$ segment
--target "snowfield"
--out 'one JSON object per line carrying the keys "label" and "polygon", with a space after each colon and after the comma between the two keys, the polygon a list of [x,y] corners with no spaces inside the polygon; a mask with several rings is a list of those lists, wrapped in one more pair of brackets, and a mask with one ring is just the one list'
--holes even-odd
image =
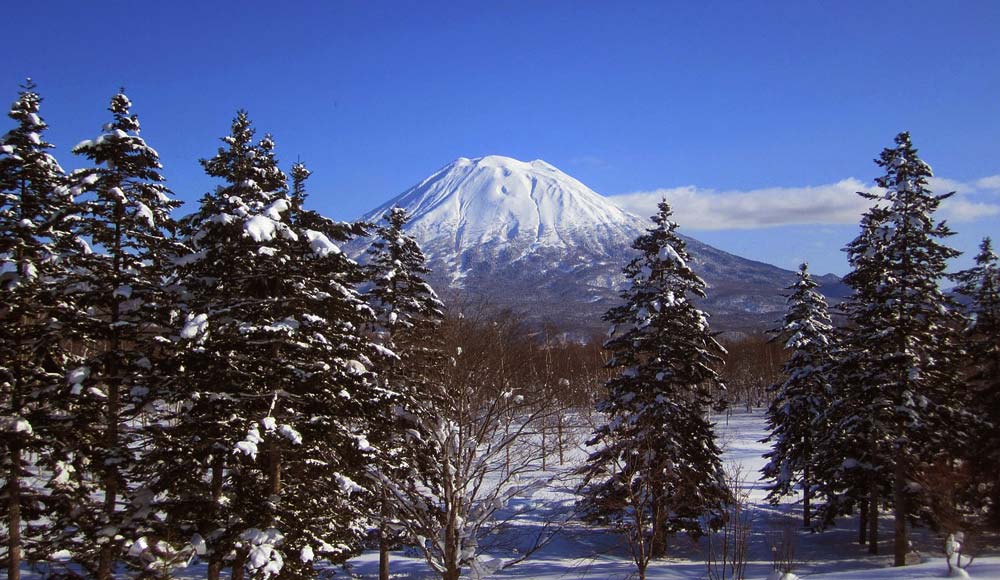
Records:
{"label": "snowfield", "polygon": [[[796,575],[804,580],[900,580],[948,577],[941,539],[926,529],[915,529],[912,534],[914,547],[926,561],[899,569],[891,566],[891,518],[884,513],[880,527],[881,555],[872,557],[856,541],[856,520],[843,520],[838,527],[818,534],[800,529],[801,509],[791,500],[775,507],[764,501],[766,493],[758,475],[765,462],[762,455],[769,448],[760,442],[766,435],[764,410],[757,411],[716,417],[716,427],[724,449],[723,460],[729,465],[740,465],[747,476],[743,486],[749,491],[754,513],[747,580],[796,580],[772,575],[770,541],[788,525],[794,530]],[[581,427],[576,444],[566,454],[566,464],[560,469],[555,459],[547,472],[537,471],[532,477],[552,479],[553,484],[529,497],[517,498],[508,509],[521,512],[511,536],[496,543],[510,547],[493,551],[483,560],[498,563],[519,557],[517,546],[529,545],[547,522],[566,521],[562,531],[548,544],[519,564],[484,577],[502,579],[573,580],[623,580],[638,577],[623,540],[608,530],[585,525],[573,519],[577,478],[570,472],[587,457],[581,442],[589,433]],[[672,537],[668,550],[670,557],[651,562],[646,575],[651,580],[704,579],[708,577],[703,552],[705,542],[697,543],[685,536]],[[405,550],[391,553],[391,578],[437,579],[417,551]],[[366,580],[378,578],[378,553],[373,549],[350,561],[345,568],[331,568],[324,571],[334,578]],[[990,550],[985,550],[968,569],[968,578],[1000,580],[1000,554],[995,543]],[[205,565],[196,564],[182,571],[177,577],[187,579],[205,578]],[[26,580],[41,580],[45,575],[25,569],[23,576]]]}
{"label": "snowfield", "polygon": [[[780,576],[772,576],[771,543],[789,525],[794,532],[796,575],[808,580],[895,580],[948,577],[942,539],[925,529],[914,529],[912,541],[924,562],[898,569],[891,567],[892,520],[885,513],[880,526],[881,555],[869,556],[866,548],[856,543],[856,519],[839,521],[839,526],[821,533],[812,533],[801,528],[801,507],[792,499],[775,507],[765,501],[765,484],[758,479],[768,446],[760,442],[766,435],[764,411],[759,409],[751,413],[733,414],[728,421],[724,415],[716,417],[716,426],[724,451],[723,457],[728,466],[740,465],[754,510],[750,557],[746,578],[750,580],[772,580]],[[638,577],[623,539],[608,530],[584,525],[573,518],[575,477],[570,472],[587,457],[581,442],[566,457],[566,465],[535,473],[536,477],[555,478],[555,484],[529,498],[519,498],[508,508],[521,511],[510,544],[529,545],[547,521],[566,520],[564,528],[551,542],[522,562],[487,577],[560,580],[581,579],[626,579]],[[652,562],[647,572],[649,579],[707,579],[703,540],[698,543],[685,536],[676,536],[669,541],[668,558]],[[398,551],[391,554],[391,578],[436,578],[417,552]],[[336,569],[335,578],[378,579],[378,552],[370,551],[350,561],[347,570]],[[978,557],[967,571],[972,579],[1000,579],[1000,556],[995,549]],[[512,559],[520,555],[516,548],[492,551],[487,558]],[[587,438],[582,431],[579,440]]]}

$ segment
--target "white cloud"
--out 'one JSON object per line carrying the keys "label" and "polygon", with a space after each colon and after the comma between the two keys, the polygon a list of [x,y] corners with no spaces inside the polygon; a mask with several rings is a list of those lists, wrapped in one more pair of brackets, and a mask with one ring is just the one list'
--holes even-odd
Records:
{"label": "white cloud", "polygon": [[941,210],[944,217],[950,221],[959,222],[966,222],[975,221],[982,218],[1000,215],[1000,205],[981,202],[970,201],[957,196],[942,202]]}
{"label": "white cloud", "polygon": [[1000,175],[987,176],[976,181],[977,188],[983,190],[989,190],[1000,193]]}
{"label": "white cloud", "polygon": [[930,177],[927,179],[930,190],[937,194],[944,194],[950,192],[955,192],[959,194],[971,193],[977,190],[975,183],[967,183],[946,178],[938,177]]}
{"label": "white cloud", "polygon": [[[751,190],[719,191],[691,186],[661,189],[612,196],[611,200],[627,210],[644,217],[655,213],[656,203],[662,198],[666,198],[673,208],[676,221],[686,228],[703,230],[750,229],[792,225],[819,224],[855,224],[872,202],[860,196],[855,192],[875,190],[874,186],[853,178],[848,178],[832,184],[800,187],[776,187]],[[963,182],[942,178],[931,178],[928,185],[937,193],[956,191],[956,195],[943,202],[941,209],[942,217],[952,221],[971,221],[1000,214],[1000,205],[977,200],[980,193],[993,189],[1000,190],[1000,176],[992,176],[972,182]]]}
{"label": "white cloud", "polygon": [[780,187],[741,191],[719,191],[689,186],[613,196],[612,200],[624,208],[641,216],[648,216],[655,212],[656,202],[665,197],[673,208],[676,220],[685,227],[695,229],[744,229],[796,224],[838,224],[855,223],[870,202],[855,193],[866,188],[865,184],[853,178],[827,185],[802,187]]}

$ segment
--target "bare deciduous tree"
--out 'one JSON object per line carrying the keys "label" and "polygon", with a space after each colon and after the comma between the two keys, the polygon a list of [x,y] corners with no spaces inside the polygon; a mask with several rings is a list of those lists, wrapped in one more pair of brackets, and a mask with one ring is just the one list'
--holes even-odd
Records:
{"label": "bare deciduous tree", "polygon": [[706,564],[710,580],[744,580],[748,557],[750,535],[752,530],[753,518],[749,500],[750,492],[744,481],[746,475],[742,466],[738,464],[729,464],[726,468],[726,483],[732,494],[725,506],[721,526],[707,535]]}
{"label": "bare deciduous tree", "polygon": [[528,360],[532,345],[520,336],[517,321],[511,317],[486,322],[454,317],[445,323],[446,352],[452,353],[442,384],[443,405],[432,424],[426,426],[421,441],[414,441],[434,456],[423,473],[399,480],[382,476],[400,516],[400,521],[429,564],[445,580],[457,580],[464,570],[476,577],[521,562],[548,541],[558,528],[557,522],[543,523],[526,539],[523,528],[518,527],[518,552],[511,559],[484,561],[479,557],[484,551],[510,540],[509,528],[514,518],[524,513],[506,508],[513,499],[529,497],[536,491],[551,484],[558,474],[529,478],[525,476],[540,469],[545,451],[539,440],[541,426],[561,415],[562,407],[543,390],[531,388]]}

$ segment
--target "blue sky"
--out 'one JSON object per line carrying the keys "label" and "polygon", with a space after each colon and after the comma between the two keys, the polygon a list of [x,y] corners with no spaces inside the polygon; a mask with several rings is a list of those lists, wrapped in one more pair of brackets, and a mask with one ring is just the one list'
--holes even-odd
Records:
{"label": "blue sky", "polygon": [[[624,199],[640,212],[648,199],[667,192],[675,202],[683,231],[726,250],[786,267],[807,258],[817,270],[843,273],[847,266],[839,249],[855,235],[853,185],[868,185],[879,172],[871,161],[899,130],[908,130],[945,187],[958,185],[962,204],[948,209],[960,249],[973,250],[981,236],[1000,233],[1000,183],[989,180],[1000,168],[1000,2],[587,2],[583,1],[513,2],[15,2],[4,9],[0,88],[11,102],[23,77],[33,76],[46,100],[43,111],[63,165],[74,167],[70,146],[99,132],[108,98],[123,85],[134,102],[148,141],[160,151],[171,186],[183,200],[193,201],[215,184],[201,173],[197,158],[211,156],[237,108],[247,108],[260,130],[274,133],[285,165],[301,157],[313,170],[311,205],[333,217],[353,220],[457,157],[496,154],[549,161],[604,195],[633,194]],[[781,212],[786,199],[795,201],[795,211]]]}

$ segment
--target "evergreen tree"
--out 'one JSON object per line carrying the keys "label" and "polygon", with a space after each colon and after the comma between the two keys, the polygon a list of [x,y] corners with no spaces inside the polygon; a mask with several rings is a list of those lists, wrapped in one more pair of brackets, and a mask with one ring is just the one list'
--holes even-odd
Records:
{"label": "evergreen tree", "polygon": [[123,91],[110,100],[112,119],[96,139],[81,142],[72,150],[95,165],[72,173],[70,181],[79,199],[79,234],[89,240],[97,251],[77,254],[67,282],[78,309],[70,323],[72,339],[88,353],[72,379],[72,398],[67,410],[72,415],[73,438],[65,443],[82,468],[75,471],[73,486],[75,507],[59,525],[75,533],[64,536],[62,548],[99,580],[111,577],[114,564],[124,556],[123,547],[135,523],[126,512],[133,503],[134,471],[139,461],[138,417],[157,381],[166,380],[158,364],[164,338],[161,334],[170,324],[169,298],[163,290],[169,272],[165,257],[173,252],[171,211],[180,205],[164,184],[158,154],[141,138],[138,118],[130,113],[131,103]]}
{"label": "evergreen tree", "polygon": [[1000,525],[1000,412],[1000,264],[991,244],[991,240],[987,237],[982,242],[974,266],[957,274],[955,278],[959,283],[955,291],[969,298],[969,324],[966,329],[967,361],[971,373],[968,379],[971,387],[970,412],[982,416],[975,439],[978,443],[977,448],[987,450],[985,454],[977,453],[972,464],[976,472],[976,480],[984,484],[989,491],[991,516],[995,525]]}
{"label": "evergreen tree", "polygon": [[[410,434],[427,428],[427,420],[440,410],[440,369],[444,362],[438,329],[443,318],[444,306],[424,277],[430,272],[426,265],[426,259],[417,242],[402,230],[409,219],[404,209],[393,207],[384,217],[384,222],[376,228],[374,241],[368,251],[370,259],[367,269],[371,287],[368,294],[376,315],[376,330],[381,344],[386,350],[380,358],[380,376],[387,389],[397,397],[391,418],[392,428],[380,438],[377,446],[383,450],[382,464],[379,468],[380,476],[397,480],[409,477],[434,455],[434,449],[425,449],[428,437],[415,437]],[[389,578],[388,551],[396,536],[392,532],[394,516],[390,498],[384,493],[381,499],[379,537],[380,559],[380,578]]]}
{"label": "evergreen tree", "polygon": [[63,369],[70,358],[61,346],[61,320],[71,307],[58,288],[66,269],[65,254],[74,250],[75,240],[71,234],[72,197],[65,183],[65,173],[48,151],[53,146],[42,138],[47,126],[39,115],[41,99],[29,78],[7,115],[18,124],[0,139],[0,315],[0,461],[3,471],[2,499],[0,510],[4,523],[0,536],[9,579],[19,579],[22,554],[31,559],[47,559],[49,553],[42,541],[42,530],[26,523],[39,520],[40,513],[50,511],[54,499],[41,484],[62,457],[56,447],[59,420],[49,403],[63,383]]}
{"label": "evergreen tree", "polygon": [[831,525],[837,517],[851,513],[856,509],[860,510],[859,539],[861,544],[869,543],[871,553],[877,553],[878,508],[892,494],[883,470],[887,460],[879,446],[879,426],[883,420],[878,413],[868,413],[859,407],[874,394],[868,390],[877,387],[870,375],[886,352],[881,342],[870,344],[868,335],[862,328],[879,302],[879,293],[885,288],[886,262],[884,258],[888,210],[875,206],[861,218],[860,234],[845,248],[852,271],[843,279],[855,292],[840,305],[840,310],[851,323],[838,331],[833,364],[829,373],[830,399],[821,421],[827,428],[817,433],[814,475],[818,495],[823,495],[823,502],[816,511],[822,515],[822,526]]}
{"label": "evergreen tree", "polygon": [[384,216],[384,222],[375,229],[375,240],[368,250],[370,258],[367,270],[371,286],[369,294],[375,313],[382,344],[392,350],[399,362],[390,371],[395,381],[408,384],[413,396],[422,396],[418,391],[431,389],[427,376],[428,368],[441,363],[443,359],[438,338],[433,335],[444,316],[444,306],[425,278],[431,272],[426,264],[426,259],[417,242],[402,230],[409,219],[404,209],[393,208]]}
{"label": "evergreen tree", "polygon": [[[215,157],[201,161],[207,173],[225,183],[202,198],[199,210],[182,221],[190,253],[180,260],[180,276],[187,290],[187,320],[178,335],[186,349],[182,386],[173,396],[182,406],[173,423],[158,434],[161,450],[155,464],[160,476],[151,491],[166,494],[175,536],[188,539],[193,550],[208,557],[210,578],[218,578],[225,563],[232,565],[235,578],[247,571],[256,577],[312,575],[313,558],[340,561],[353,553],[365,528],[371,493],[359,484],[376,453],[368,441],[379,420],[384,397],[371,372],[373,347],[361,333],[373,314],[353,289],[361,280],[361,269],[337,247],[354,231],[295,205],[276,161],[270,135],[257,142],[246,112],[239,112]],[[304,195],[304,171],[299,171],[300,200]]]}
{"label": "evergreen tree", "polygon": [[787,378],[783,384],[773,386],[775,394],[767,413],[770,434],[763,442],[773,442],[773,449],[764,455],[769,461],[762,471],[765,477],[773,481],[767,497],[776,503],[780,497],[791,494],[795,487],[801,487],[803,495],[803,526],[809,526],[811,522],[811,500],[813,493],[814,479],[811,472],[814,462],[816,432],[825,430],[823,417],[829,403],[829,387],[827,375],[831,367],[833,346],[832,337],[832,324],[824,297],[815,289],[819,286],[811,279],[807,264],[800,265],[797,281],[787,289],[792,292],[787,298],[788,308],[782,328],[776,331],[776,337],[793,351],[782,369]]}
{"label": "evergreen tree", "polygon": [[[282,460],[289,474],[282,490],[282,507],[276,520],[286,537],[283,550],[294,557],[287,559],[281,574],[286,577],[314,577],[313,561],[304,559],[301,555],[311,553],[329,562],[342,562],[357,552],[372,516],[377,497],[370,484],[370,471],[387,452],[384,434],[394,429],[393,417],[384,412],[400,405],[398,392],[383,389],[375,373],[382,349],[363,331],[372,324],[373,312],[355,290],[366,278],[365,271],[338,248],[366,231],[361,225],[335,222],[302,206],[307,197],[304,183],[310,174],[301,162],[292,166],[293,183],[289,221],[302,240],[293,249],[292,272],[300,272],[301,282],[291,289],[302,303],[292,305],[295,318],[307,321],[305,345],[287,359],[310,374],[295,392],[301,400],[312,402],[304,410],[286,409],[307,445],[285,450]],[[317,497],[317,486],[325,491]]]}
{"label": "evergreen tree", "polygon": [[292,189],[290,193],[291,203],[295,215],[299,215],[302,211],[307,195],[305,184],[311,175],[311,172],[302,161],[297,161],[292,167],[290,174],[292,178]]}
{"label": "evergreen tree", "polygon": [[642,578],[650,558],[664,554],[666,536],[683,530],[696,536],[703,532],[700,522],[703,515],[717,513],[729,496],[712,425],[705,416],[710,406],[710,387],[720,382],[714,369],[722,349],[709,330],[707,315],[695,307],[690,299],[704,296],[705,283],[690,269],[684,242],[676,233],[668,204],[662,200],[653,219],[655,225],[632,244],[641,254],[624,267],[627,285],[621,296],[625,303],[608,311],[604,318],[613,324],[610,337],[604,346],[612,355],[607,365],[622,372],[606,384],[607,395],[597,408],[609,418],[588,444],[601,446],[590,456],[585,467],[584,503],[589,521],[611,524],[626,533]]}
{"label": "evergreen tree", "polygon": [[897,135],[894,147],[886,148],[875,162],[887,172],[876,180],[881,192],[860,194],[881,204],[867,212],[869,231],[864,242],[848,249],[854,271],[845,280],[857,290],[850,313],[853,324],[848,347],[854,356],[845,362],[845,388],[836,429],[857,440],[855,445],[842,445],[842,452],[861,451],[861,456],[845,456],[844,468],[870,471],[872,490],[869,507],[873,516],[877,514],[873,506],[877,482],[892,485],[891,502],[895,514],[894,563],[903,566],[908,548],[908,519],[918,512],[919,504],[909,485],[921,462],[931,461],[936,453],[967,438],[959,420],[961,409],[957,408],[955,331],[960,323],[955,302],[938,288],[949,260],[959,253],[939,241],[953,234],[944,222],[935,223],[934,214],[942,201],[953,194],[933,195],[926,186],[931,168],[919,158],[907,132]]}

